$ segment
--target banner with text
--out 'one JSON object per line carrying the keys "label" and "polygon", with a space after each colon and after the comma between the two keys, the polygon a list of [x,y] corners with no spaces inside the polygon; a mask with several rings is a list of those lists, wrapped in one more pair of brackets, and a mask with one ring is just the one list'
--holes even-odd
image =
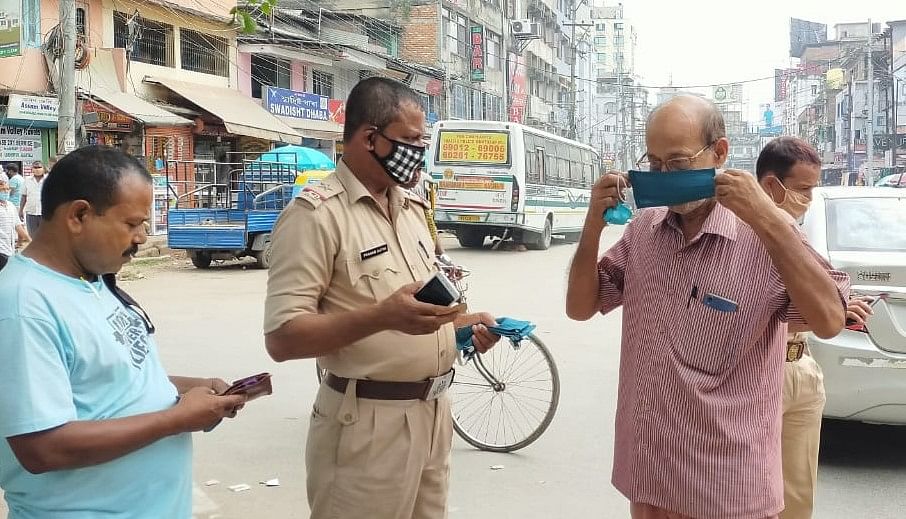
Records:
{"label": "banner with text", "polygon": [[471,26],[471,80],[474,82],[483,82],[485,79],[485,48],[483,26]]}
{"label": "banner with text", "polygon": [[330,121],[329,97],[301,92],[276,87],[266,86],[266,109],[271,113],[278,116],[299,119],[321,121]]}
{"label": "banner with text", "polygon": [[0,58],[15,56],[21,55],[22,41],[22,0],[0,0],[0,34]]}
{"label": "banner with text", "polygon": [[440,131],[439,154],[438,162],[460,163],[505,164],[509,161],[508,147],[509,137],[508,133],[496,132]]}
{"label": "banner with text", "polygon": [[1,126],[0,131],[0,162],[7,161],[21,162],[23,175],[31,175],[31,166],[34,161],[43,160],[43,147],[41,129],[9,126]]}

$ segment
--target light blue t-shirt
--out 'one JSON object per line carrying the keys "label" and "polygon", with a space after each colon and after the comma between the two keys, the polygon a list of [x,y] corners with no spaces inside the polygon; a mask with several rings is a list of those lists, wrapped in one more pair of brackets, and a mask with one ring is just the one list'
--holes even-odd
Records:
{"label": "light blue t-shirt", "polygon": [[24,180],[23,175],[19,174],[9,179],[10,195],[10,200],[17,208],[21,208],[21,198],[24,185]]}
{"label": "light blue t-shirt", "polygon": [[32,475],[21,466],[4,438],[46,430],[77,420],[105,420],[164,410],[176,404],[177,392],[160,363],[156,344],[138,313],[124,306],[100,280],[93,284],[55,272],[21,255],[15,255],[0,273],[0,468],[0,484],[9,506],[9,519],[104,519],[109,518],[186,519],[191,516],[191,434],[168,437],[119,459],[91,467]]}

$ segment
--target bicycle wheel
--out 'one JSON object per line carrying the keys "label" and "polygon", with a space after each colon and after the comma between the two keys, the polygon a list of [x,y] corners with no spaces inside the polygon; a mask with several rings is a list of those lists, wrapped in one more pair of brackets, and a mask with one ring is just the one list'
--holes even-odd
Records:
{"label": "bicycle wheel", "polygon": [[465,365],[458,368],[450,391],[454,429],[463,440],[481,450],[495,452],[512,452],[525,447],[537,440],[549,426],[557,410],[560,391],[559,374],[553,358],[548,349],[536,335],[529,335],[518,347],[510,343],[498,345],[485,354],[477,355]]}

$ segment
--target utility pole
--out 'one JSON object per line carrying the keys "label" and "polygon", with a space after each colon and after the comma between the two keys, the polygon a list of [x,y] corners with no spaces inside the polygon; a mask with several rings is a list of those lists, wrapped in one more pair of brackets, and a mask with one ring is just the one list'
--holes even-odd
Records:
{"label": "utility pole", "polygon": [[869,99],[869,111],[868,120],[866,125],[867,153],[866,185],[873,186],[874,174],[874,124],[876,115],[875,102],[875,92],[874,69],[872,48],[873,44],[872,24],[869,18],[868,25],[868,63],[867,72]]}
{"label": "utility pole", "polygon": [[898,140],[897,125],[898,81],[896,75],[897,69],[895,68],[894,41],[893,29],[889,27],[889,50],[891,93],[891,107],[888,124],[891,129],[891,159],[892,173],[897,173],[897,150]]}
{"label": "utility pole", "polygon": [[59,154],[68,153],[76,148],[76,96],[75,75],[76,25],[76,5],[75,0],[60,0],[59,7],[60,26],[63,38],[63,55],[60,63],[61,71],[60,89],[58,93],[59,101],[58,144],[57,149]]}
{"label": "utility pole", "polygon": [[[510,28],[508,26],[506,14],[507,8],[507,2],[501,3],[501,41],[500,50],[504,53],[503,66],[503,109],[502,120],[507,122],[511,120],[510,111],[510,97],[511,93],[510,86],[511,79],[510,74],[510,51],[509,38]],[[498,64],[500,61],[500,57],[498,57]]]}
{"label": "utility pole", "polygon": [[576,113],[576,63],[577,53],[576,30],[576,13],[578,8],[575,1],[570,5],[572,22],[570,25],[571,29],[570,43],[571,47],[570,74],[570,88],[569,125],[568,138],[575,140],[577,132]]}
{"label": "utility pole", "polygon": [[571,22],[565,25],[571,26],[571,35],[570,44],[571,48],[570,71],[569,119],[569,123],[568,138],[575,140],[577,139],[577,120],[576,116],[577,100],[577,86],[576,88],[577,74],[576,69],[577,63],[578,43],[576,40],[576,28],[581,27],[586,28],[593,27],[593,24],[581,23],[576,23],[576,14],[580,6],[585,0],[573,0],[570,6],[571,17]]}
{"label": "utility pole", "polygon": [[[637,143],[636,115],[635,94],[634,86],[629,89],[630,98],[629,101],[630,105],[629,120],[629,124],[630,128],[629,133],[629,138],[628,159],[630,162],[638,158]],[[631,168],[635,164],[628,164],[627,169]]]}
{"label": "utility pole", "polygon": [[618,145],[620,156],[620,164],[623,171],[628,169],[627,163],[626,140],[625,97],[623,74],[623,59],[622,53],[617,55],[617,79],[619,86],[619,99],[618,108],[619,112],[618,123],[618,131],[617,136],[619,140]]}

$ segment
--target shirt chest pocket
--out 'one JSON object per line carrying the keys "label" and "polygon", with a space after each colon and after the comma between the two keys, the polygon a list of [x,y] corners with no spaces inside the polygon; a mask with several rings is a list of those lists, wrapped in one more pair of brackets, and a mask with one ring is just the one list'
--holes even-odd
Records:
{"label": "shirt chest pocket", "polygon": [[346,260],[346,267],[351,287],[359,294],[371,296],[375,302],[379,302],[387,298],[405,284],[401,269],[396,264],[390,252],[366,259],[355,258]]}
{"label": "shirt chest pocket", "polygon": [[703,303],[700,299],[690,299],[688,309],[685,304],[675,313],[672,322],[666,327],[673,356],[680,365],[716,385],[727,371],[737,362],[743,339],[740,335],[739,316],[739,309],[730,311],[716,309]]}

